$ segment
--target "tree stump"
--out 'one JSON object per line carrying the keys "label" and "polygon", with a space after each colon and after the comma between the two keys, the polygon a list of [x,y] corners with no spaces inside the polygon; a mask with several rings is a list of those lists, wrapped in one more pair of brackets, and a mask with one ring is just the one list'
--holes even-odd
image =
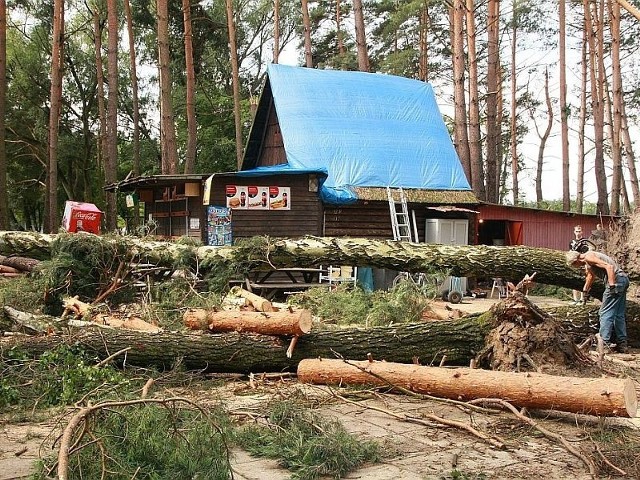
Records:
{"label": "tree stump", "polygon": [[485,346],[476,358],[476,365],[493,370],[512,371],[531,370],[554,370],[558,368],[571,368],[584,361],[584,356],[576,346],[572,337],[568,335],[561,323],[532,303],[521,292],[515,292],[512,296],[493,306],[491,312],[494,326],[485,339]]}

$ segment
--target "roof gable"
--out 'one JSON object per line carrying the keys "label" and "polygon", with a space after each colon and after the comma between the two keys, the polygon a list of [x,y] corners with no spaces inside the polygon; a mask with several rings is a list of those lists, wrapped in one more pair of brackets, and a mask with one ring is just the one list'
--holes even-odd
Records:
{"label": "roof gable", "polygon": [[354,187],[397,187],[442,190],[471,190],[435,100],[432,88],[429,84],[401,77],[350,71],[320,70],[272,64],[268,68],[268,83],[263,93],[249,140],[243,169],[251,169],[257,157],[257,145],[264,130],[256,127],[265,123],[272,100],[275,107],[285,149],[287,164],[257,169],[275,171],[316,171],[328,175],[320,191],[324,200],[337,203],[357,199]]}

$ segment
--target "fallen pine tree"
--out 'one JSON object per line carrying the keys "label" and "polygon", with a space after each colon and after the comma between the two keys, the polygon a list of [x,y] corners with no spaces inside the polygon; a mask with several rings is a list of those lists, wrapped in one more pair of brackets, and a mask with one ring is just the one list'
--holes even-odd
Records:
{"label": "fallen pine tree", "polygon": [[[48,316],[18,315],[15,310],[5,307],[4,330],[36,332],[59,332],[58,334],[42,336],[22,336],[3,339],[1,348],[21,347],[36,356],[63,343],[79,344],[100,358],[105,358],[114,352],[127,348],[127,364],[168,368],[179,362],[191,369],[202,369],[214,372],[256,372],[291,371],[304,358],[332,357],[341,356],[364,361],[370,354],[374,359],[403,363],[439,364],[444,357],[447,365],[469,365],[487,346],[486,339],[493,330],[505,324],[488,312],[451,321],[440,321],[367,328],[347,328],[310,332],[300,337],[291,358],[285,357],[291,338],[249,333],[199,333],[167,332],[150,333],[92,326],[88,328],[74,328],[64,321]],[[540,366],[553,361],[558,362],[560,357],[539,357],[536,348],[550,355],[567,348],[567,344],[554,350],[558,336],[550,339],[542,338],[528,347],[522,343],[519,350],[507,350],[507,356],[513,355],[512,366],[519,362],[525,367],[529,360],[520,358],[525,354]],[[576,318],[570,323],[560,322],[574,342],[579,342],[596,331],[588,321],[579,326]],[[629,325],[636,345],[640,328],[636,322]],[[570,354],[563,356],[565,362],[572,362]],[[492,359],[487,355],[486,363],[491,365]],[[521,315],[519,303],[514,306]]]}
{"label": "fallen pine tree", "polygon": [[[112,246],[118,258],[132,262],[139,262],[171,267],[180,262],[203,271],[223,265],[240,266],[239,270],[296,267],[310,267],[325,264],[342,264],[394,269],[413,272],[432,271],[436,269],[447,271],[453,276],[522,278],[528,273],[537,272],[536,282],[581,290],[584,280],[579,270],[566,265],[563,251],[520,246],[500,247],[482,245],[470,246],[456,246],[355,238],[306,237],[298,239],[278,239],[259,237],[232,247],[196,246],[171,242],[150,241],[136,237],[106,236],[100,237],[86,233],[50,235],[33,232],[0,231],[0,254],[14,254],[43,259],[50,258],[52,250],[60,239],[79,242],[89,238],[94,242],[103,242]],[[602,284],[596,284],[593,288],[594,295],[602,292]]]}

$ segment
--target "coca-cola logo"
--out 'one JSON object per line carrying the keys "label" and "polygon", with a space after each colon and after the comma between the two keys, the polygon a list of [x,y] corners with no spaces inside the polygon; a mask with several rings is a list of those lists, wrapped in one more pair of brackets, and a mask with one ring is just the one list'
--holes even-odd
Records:
{"label": "coca-cola logo", "polygon": [[80,220],[94,221],[98,218],[98,214],[97,213],[89,212],[83,212],[79,211],[81,212],[75,212],[73,218]]}

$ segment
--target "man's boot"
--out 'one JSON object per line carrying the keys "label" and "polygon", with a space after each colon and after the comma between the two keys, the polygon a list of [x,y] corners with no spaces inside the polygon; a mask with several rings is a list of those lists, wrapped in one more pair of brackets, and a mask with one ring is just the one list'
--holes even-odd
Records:
{"label": "man's boot", "polygon": [[626,341],[623,341],[618,343],[616,350],[619,353],[628,353],[628,346]]}

